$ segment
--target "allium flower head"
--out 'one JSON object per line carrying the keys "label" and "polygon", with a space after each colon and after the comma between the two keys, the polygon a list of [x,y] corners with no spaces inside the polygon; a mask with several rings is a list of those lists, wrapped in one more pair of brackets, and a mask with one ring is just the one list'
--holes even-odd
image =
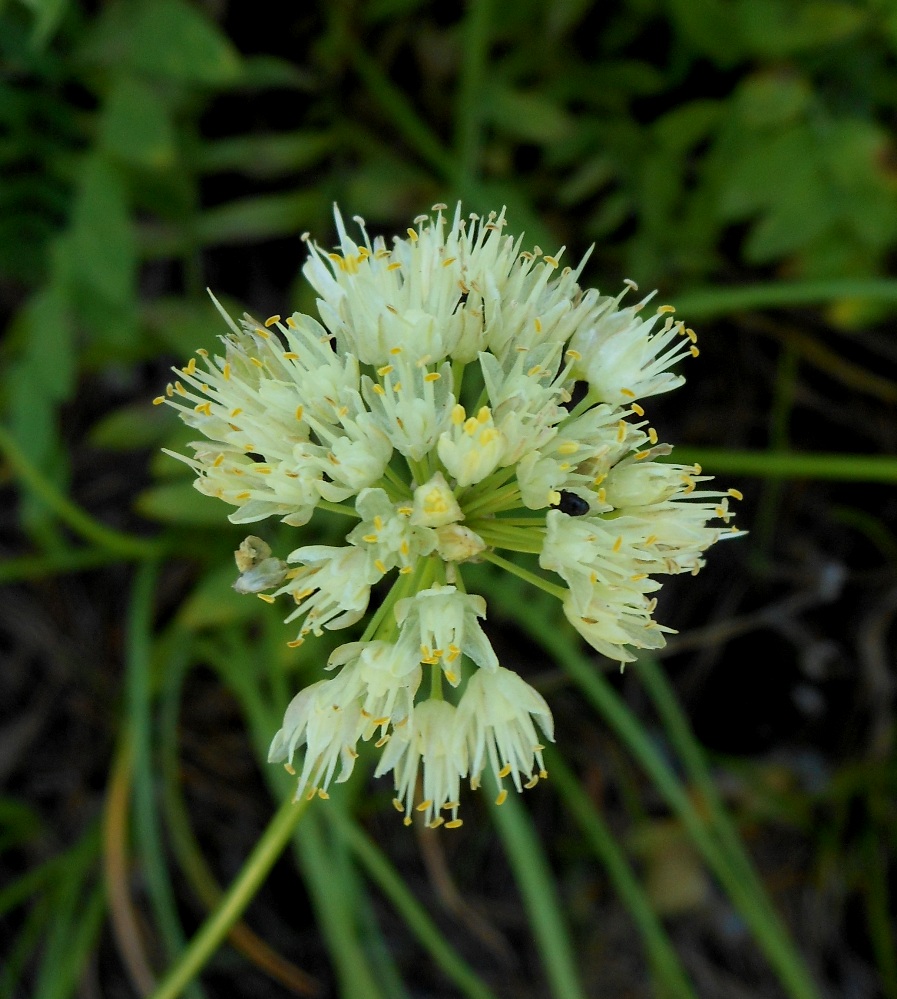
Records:
{"label": "allium flower head", "polygon": [[[671,306],[648,309],[649,298],[623,305],[624,292],[612,298],[578,284],[585,259],[574,269],[506,234],[504,212],[466,219],[438,204],[391,244],[370,237],[359,218],[357,241],[335,211],[339,245],[331,252],[310,241],[305,276],[317,293],[317,318],[301,314],[233,323],[217,357],[200,350],[156,402],[171,404],[200,437],[182,459],[196,471],[196,488],[233,506],[230,521],[247,525],[273,516],[298,529],[322,508],[347,517],[345,545],[301,545],[279,559],[262,540],[250,535],[237,552],[238,591],[291,602],[296,647],[310,635],[354,625],[375,605],[365,634],[330,655],[330,675],[301,691],[288,707],[269,758],[288,767],[304,746],[296,794],[326,796],[329,783],[350,777],[361,741],[372,740],[381,753],[376,773],[393,773],[396,805],[409,822],[416,809],[430,825],[457,826],[461,780],[479,787],[484,771],[492,771],[504,801],[506,778],[518,791],[545,776],[542,738],[553,739],[552,715],[544,699],[519,675],[500,664],[484,628],[487,600],[465,590],[465,564],[485,560],[526,577],[561,599],[566,618],[595,649],[624,663],[639,649],[660,649],[667,629],[653,620],[660,575],[698,571],[706,548],[737,530],[729,526],[728,493],[707,490],[700,467],[670,463],[638,400],[676,388],[684,379],[669,369],[684,356],[697,354],[694,333],[673,317]],[[518,568],[507,553],[526,555],[558,580]]]}

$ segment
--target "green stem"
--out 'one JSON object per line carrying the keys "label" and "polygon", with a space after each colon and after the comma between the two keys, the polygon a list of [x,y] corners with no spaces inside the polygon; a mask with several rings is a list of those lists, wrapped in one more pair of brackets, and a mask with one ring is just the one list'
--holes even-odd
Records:
{"label": "green stem", "polygon": [[[493,804],[492,815],[502,840],[514,877],[523,899],[552,994],[557,999],[585,999],[578,977],[570,936],[543,849],[519,798],[512,790],[501,805]],[[490,770],[489,777],[494,794],[499,792],[498,782]]]}
{"label": "green stem", "polygon": [[362,867],[391,903],[420,943],[431,955],[435,962],[469,999],[494,999],[493,994],[472,969],[446,940],[446,935],[432,920],[426,910],[409,890],[400,874],[393,868],[382,852],[355,822],[345,816],[341,810],[333,808],[327,812],[327,819],[344,839]]}
{"label": "green stem", "polygon": [[159,555],[161,550],[159,543],[136,538],[103,525],[88,515],[76,504],[61,494],[58,490],[26,456],[10,433],[0,426],[0,451],[6,459],[14,473],[28,489],[73,530],[85,539],[129,559],[141,559]]}
{"label": "green stem", "polygon": [[662,925],[616,838],[562,760],[561,754],[551,746],[544,751],[547,768],[560,795],[603,865],[617,893],[627,908],[644,940],[659,994],[670,999],[696,999],[696,994]]}
{"label": "green stem", "polygon": [[693,319],[728,314],[743,310],[799,305],[812,305],[852,298],[897,303],[897,280],[885,278],[870,278],[787,282],[778,281],[770,284],[759,284],[728,288],[696,289],[677,296],[677,310]]}
{"label": "green stem", "polygon": [[476,179],[482,139],[483,122],[486,106],[485,96],[492,0],[468,0],[463,26],[461,43],[464,56],[460,63],[455,119],[456,123],[455,146],[458,161],[459,185],[462,189]]}
{"label": "green stem", "polygon": [[150,999],[176,999],[212,957],[230,929],[251,901],[288,842],[298,822],[308,805],[306,800],[295,803],[287,799],[276,813],[219,905],[202,926],[180,958],[153,993]]}
{"label": "green stem", "polygon": [[132,788],[136,840],[152,908],[169,958],[176,959],[185,946],[184,934],[178,917],[174,894],[164,856],[155,791],[155,770],[152,753],[150,664],[152,639],[153,601],[159,568],[153,559],[140,565],[135,578],[128,617],[127,660],[127,701],[129,733],[133,752]]}
{"label": "green stem", "polygon": [[808,479],[897,483],[897,458],[891,456],[763,451],[742,451],[729,449],[691,448],[676,448],[675,461],[687,464],[697,462],[714,474],[738,474],[763,478]]}
{"label": "green stem", "polygon": [[[755,877],[745,880],[742,865],[733,863],[728,850],[720,844],[701,812],[692,801],[637,719],[603,676],[596,672],[593,664],[571,646],[567,637],[545,627],[536,631],[537,639],[556,656],[595,708],[601,713],[644,768],[683,823],[690,836],[745,919],[778,974],[783,985],[794,999],[819,999],[819,994],[789,936],[762,890],[755,889]],[[531,617],[520,614],[516,619],[526,629],[532,632],[536,630]]]}
{"label": "green stem", "polygon": [[552,583],[535,574],[496,554],[487,550],[482,553],[480,557],[518,577],[561,600],[565,599],[567,591],[562,587]]}

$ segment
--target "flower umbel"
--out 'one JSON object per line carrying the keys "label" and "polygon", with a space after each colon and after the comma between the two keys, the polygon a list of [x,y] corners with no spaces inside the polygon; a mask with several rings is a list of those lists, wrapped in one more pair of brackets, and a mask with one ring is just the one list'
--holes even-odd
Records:
{"label": "flower umbel", "polygon": [[[296,794],[327,796],[329,783],[349,779],[361,740],[382,750],[376,774],[393,773],[397,806],[408,824],[417,810],[430,826],[457,827],[461,780],[479,787],[484,770],[493,772],[504,801],[507,778],[518,791],[545,776],[541,738],[553,739],[553,720],[545,700],[516,673],[500,665],[483,626],[487,602],[465,590],[465,564],[489,559],[514,571],[507,552],[528,555],[561,581],[524,573],[561,600],[566,617],[591,646],[622,663],[634,659],[634,650],[662,648],[667,629],[653,621],[659,576],[700,570],[706,548],[732,534],[727,492],[707,490],[701,468],[670,463],[638,400],[676,388],[684,380],[669,369],[685,355],[697,355],[695,335],[664,306],[648,311],[649,296],[631,305],[578,285],[585,259],[574,269],[504,233],[504,212],[466,219],[438,204],[389,246],[357,220],[360,242],[350,237],[337,210],[338,251],[329,252],[311,241],[304,275],[318,294],[318,318],[301,314],[235,323],[221,310],[230,327],[218,357],[200,350],[155,402],[172,404],[201,437],[181,459],[196,471],[196,488],[233,506],[230,521],[246,525],[274,516],[295,528],[306,524],[319,507],[347,516],[345,545],[299,547],[280,560],[261,539],[250,535],[237,552],[238,590],[266,599],[291,598],[296,647],[310,634],[348,627],[363,618],[372,600],[379,606],[361,640],[341,646],[329,658],[330,675],[301,691],[289,705],[268,757],[291,770],[295,752],[305,746]],[[383,598],[371,594],[384,579]]]}

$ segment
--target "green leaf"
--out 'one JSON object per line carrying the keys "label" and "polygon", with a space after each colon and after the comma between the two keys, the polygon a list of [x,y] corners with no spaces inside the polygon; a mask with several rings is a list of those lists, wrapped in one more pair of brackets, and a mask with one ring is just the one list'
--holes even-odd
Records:
{"label": "green leaf", "polygon": [[124,188],[119,174],[102,155],[92,154],[83,163],[79,186],[74,205],[68,243],[73,278],[80,284],[98,294],[106,301],[116,305],[125,306],[131,303],[135,295],[136,249]]}
{"label": "green leaf", "polygon": [[739,85],[734,102],[734,112],[745,126],[751,130],[773,126],[783,126],[800,118],[808,108],[813,98],[812,90],[808,80],[789,69],[776,68],[759,72],[747,78]]}
{"label": "green leaf", "polygon": [[123,68],[150,76],[185,83],[216,86],[233,82],[242,72],[239,54],[219,28],[196,7],[179,0],[144,0],[136,3],[107,4],[80,54],[84,60],[119,69]]}
{"label": "green leaf", "polygon": [[166,107],[152,87],[131,77],[120,77],[108,95],[100,120],[99,129],[101,146],[108,152],[136,166],[157,170],[171,166],[175,159],[175,137]]}
{"label": "green leaf", "polygon": [[132,450],[159,446],[170,435],[176,416],[169,407],[153,406],[148,400],[121,407],[103,417],[90,428],[87,438],[91,446],[105,450],[126,452]]}
{"label": "green leaf", "polygon": [[[172,297],[159,298],[142,304],[141,323],[144,333],[175,355],[175,359],[183,363],[201,347],[214,353],[219,346],[218,339],[227,329],[211,300],[205,296],[198,301]],[[226,310],[233,316],[240,316],[245,308],[215,291],[217,296]]]}
{"label": "green leaf", "polygon": [[207,573],[181,606],[179,614],[180,622],[189,630],[200,630],[204,628],[213,628],[231,624],[257,616],[262,606],[261,601],[251,595],[239,594],[232,588],[238,574],[233,562],[229,566]]}
{"label": "green leaf", "polygon": [[795,252],[811,243],[832,224],[834,216],[830,187],[824,183],[815,171],[806,167],[783,176],[776,204],[753,228],[745,245],[745,256],[749,261],[761,263]]}
{"label": "green leaf", "polygon": [[197,218],[197,234],[203,245],[215,245],[253,242],[276,236],[296,235],[306,229],[320,214],[322,198],[316,190],[305,189],[291,193],[264,195],[232,201],[204,212]]}
{"label": "green leaf", "polygon": [[149,519],[165,523],[208,527],[213,526],[220,527],[225,523],[229,508],[218,499],[201,494],[193,486],[191,480],[161,483],[144,490],[137,498],[135,507],[140,514]]}
{"label": "green leaf", "polygon": [[535,143],[546,144],[565,139],[575,131],[575,119],[560,106],[543,94],[535,91],[527,92],[497,86],[488,93],[488,110],[492,121],[496,126],[510,135]]}
{"label": "green leaf", "polygon": [[819,0],[812,2],[795,3],[791,0],[740,0],[734,20],[739,26],[746,45],[761,56],[778,57],[819,47],[841,41],[855,34],[870,22],[870,12],[856,5],[838,0]]}
{"label": "green leaf", "polygon": [[197,169],[204,174],[225,171],[237,171],[249,176],[260,178],[275,177],[306,168],[321,159],[332,149],[334,142],[333,133],[306,131],[282,134],[258,135],[246,135],[205,143],[200,149],[196,163]]}
{"label": "green leaf", "polygon": [[31,47],[36,50],[40,50],[54,35],[69,5],[69,0],[28,0],[27,5],[34,11],[35,17],[30,40]]}

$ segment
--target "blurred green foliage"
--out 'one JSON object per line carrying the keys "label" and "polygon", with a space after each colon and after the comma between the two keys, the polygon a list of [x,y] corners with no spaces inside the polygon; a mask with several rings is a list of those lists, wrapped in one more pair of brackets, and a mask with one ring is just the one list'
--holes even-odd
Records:
{"label": "blurred green foliage", "polygon": [[[168,632],[140,639],[154,645],[153,682],[178,709],[170,647],[206,641],[205,655],[257,721],[258,741],[289,695],[281,636],[256,604],[233,595],[224,562],[233,546],[218,505],[191,488],[185,467],[160,454],[149,463],[156,484],[141,488],[135,513],[160,525],[159,544],[113,533],[66,507],[73,443],[120,455],[165,443],[178,451],[190,433],[147,403],[164,382],[166,366],[213,342],[221,325],[204,292],[206,284],[256,308],[315,308],[297,281],[306,229],[325,244],[331,238],[333,201],[381,231],[397,231],[435,202],[457,200],[480,213],[506,204],[513,229],[551,250],[565,243],[574,257],[596,242],[586,279],[616,287],[623,276],[693,297],[759,279],[807,282],[811,300],[825,282],[882,278],[897,249],[897,8],[891,0],[551,0],[474,0],[457,8],[411,0],[239,4],[157,0],[0,0],[0,302],[8,332],[0,348],[0,411],[13,441],[6,462],[23,454],[35,473],[20,501],[28,542],[36,552],[9,570],[27,577],[90,563],[97,551],[73,549],[59,531],[60,520],[112,559],[171,553],[194,556],[202,571]],[[99,935],[104,897],[93,876],[99,836],[92,826],[76,845],[0,897],[4,913],[45,883],[52,886],[31,911],[0,985],[13,990],[42,932],[48,933],[39,997],[72,994],[84,956]],[[747,863],[733,842],[695,745],[676,744],[715,813],[709,823],[646,736],[637,753],[732,896],[775,936],[777,924],[761,890],[752,901]],[[568,802],[639,920],[661,995],[694,995],[613,838],[572,783]],[[894,831],[893,816],[870,805],[862,847],[875,877],[852,873],[864,894],[876,957],[889,997],[897,997],[897,963],[888,929],[885,843]],[[325,936],[347,915],[367,917],[346,846],[336,837],[303,855],[311,884],[330,851],[348,870],[345,893],[330,904],[326,883],[315,888]],[[8,842],[27,840],[40,819],[12,797],[2,804]],[[590,697],[638,744],[638,724],[599,686]],[[880,775],[873,764],[842,799],[878,801]],[[799,967],[787,984],[788,953],[775,965],[791,994],[805,996]],[[247,683],[256,659],[266,662],[265,699]],[[261,656],[240,629],[248,622],[266,630]],[[834,309],[831,322],[857,322],[873,310]],[[566,956],[560,953],[553,994],[565,994]],[[837,826],[829,855],[837,857],[849,834]],[[68,419],[76,408],[82,437],[76,443]],[[87,899],[83,922],[71,903],[80,893]],[[807,797],[799,820],[813,833]],[[148,735],[137,764],[150,768]],[[871,527],[894,541],[875,513]],[[673,713],[656,686],[652,698]]]}
{"label": "blurred green foliage", "polygon": [[[461,20],[411,0],[310,6],[302,13],[279,12],[268,54],[243,54],[204,7],[181,0],[120,0],[96,8],[60,0],[33,1],[0,8],[0,115],[6,136],[0,145],[0,272],[12,321],[4,349],[2,403],[17,437],[40,467],[61,481],[66,473],[57,412],[85,371],[183,351],[194,342],[181,328],[209,327],[211,316],[201,296],[211,250],[234,244],[249,246],[309,229],[326,238],[331,200],[379,224],[399,223],[437,200],[462,198],[478,211],[504,203],[534,241],[598,243],[597,265],[604,273],[680,290],[731,281],[758,266],[781,276],[815,278],[878,275],[897,242],[897,154],[887,127],[897,104],[897,12],[888,0],[636,0],[613,6],[583,2],[475,4]],[[249,17],[234,4],[222,12],[237,43]],[[147,285],[147,267],[168,277]]]}

